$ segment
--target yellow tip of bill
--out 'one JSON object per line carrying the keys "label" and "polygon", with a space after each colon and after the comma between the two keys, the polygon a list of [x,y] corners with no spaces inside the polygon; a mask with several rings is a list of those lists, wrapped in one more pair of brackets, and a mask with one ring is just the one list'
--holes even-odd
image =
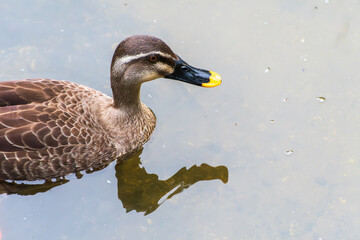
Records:
{"label": "yellow tip of bill", "polygon": [[215,72],[211,71],[209,71],[211,75],[209,78],[210,81],[206,83],[202,83],[201,87],[215,87],[221,84],[222,80],[221,82],[221,76]]}

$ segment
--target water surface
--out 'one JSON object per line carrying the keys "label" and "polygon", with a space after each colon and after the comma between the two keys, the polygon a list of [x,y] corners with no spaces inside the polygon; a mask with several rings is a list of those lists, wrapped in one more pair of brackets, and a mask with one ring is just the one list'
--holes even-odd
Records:
{"label": "water surface", "polygon": [[[4,239],[270,239],[356,239],[360,237],[360,194],[359,187],[360,149],[359,101],[360,75],[358,68],[360,43],[359,16],[360,5],[356,0],[292,1],[281,0],[259,1],[139,1],[0,1],[0,81],[27,78],[44,77],[68,80],[86,85],[111,95],[109,84],[109,65],[116,44],[126,37],[136,34],[148,34],[158,36],[167,42],[177,54],[192,65],[216,71],[223,76],[223,84],[217,88],[207,89],[165,79],[143,84],[142,99],[155,112],[158,119],[156,131],[141,153],[130,162],[137,171],[134,175],[155,181],[161,194],[145,202],[153,202],[152,211],[144,210],[139,194],[131,195],[126,202],[119,192],[125,190],[122,169],[129,166],[119,166],[114,162],[104,169],[78,179],[73,175],[66,178],[70,181],[43,193],[18,195],[0,195],[0,236]],[[228,170],[228,178],[221,172],[204,171],[201,166]],[[201,175],[196,182],[194,173],[189,169],[200,169]],[[191,179],[186,185],[184,178]]]}

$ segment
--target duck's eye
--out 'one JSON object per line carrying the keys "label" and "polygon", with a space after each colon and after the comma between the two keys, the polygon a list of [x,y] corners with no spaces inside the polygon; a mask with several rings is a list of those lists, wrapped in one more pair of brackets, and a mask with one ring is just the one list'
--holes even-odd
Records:
{"label": "duck's eye", "polygon": [[158,59],[159,58],[155,55],[151,55],[149,58],[150,61],[152,62],[156,62]]}

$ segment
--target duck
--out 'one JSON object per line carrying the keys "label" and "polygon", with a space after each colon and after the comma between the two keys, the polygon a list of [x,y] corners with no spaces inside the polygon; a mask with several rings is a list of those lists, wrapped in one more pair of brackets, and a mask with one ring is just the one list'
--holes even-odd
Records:
{"label": "duck", "polygon": [[154,130],[156,123],[155,114],[140,100],[140,88],[143,83],[160,78],[172,79],[204,87],[215,87],[221,84],[221,76],[215,72],[193,67],[187,63],[171,50],[167,44],[157,37],[146,35],[135,35],[127,38],[120,42],[116,48],[111,61],[110,78],[112,93],[112,97],[89,87],[69,81],[50,79],[29,79],[6,81],[0,82],[0,180],[46,180],[63,177],[69,174],[99,168],[108,164],[115,159],[124,159],[130,154],[135,152],[145,144]]}

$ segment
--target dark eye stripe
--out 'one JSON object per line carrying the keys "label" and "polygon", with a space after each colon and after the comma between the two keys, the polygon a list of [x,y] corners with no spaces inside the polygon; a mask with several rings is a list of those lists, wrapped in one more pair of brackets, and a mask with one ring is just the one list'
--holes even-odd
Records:
{"label": "dark eye stripe", "polygon": [[171,58],[169,58],[159,55],[158,56],[159,61],[168,65],[172,67],[176,66],[175,65],[175,61]]}
{"label": "dark eye stripe", "polygon": [[[154,55],[159,59],[155,62],[160,62],[170,66],[170,67],[174,67],[175,66],[175,62],[174,59],[162,56],[163,55],[158,54]],[[149,61],[149,57],[151,56],[143,56],[143,57],[136,59],[135,59],[130,62],[128,62],[128,63],[140,61]]]}
{"label": "dark eye stripe", "polygon": [[[160,54],[153,54],[154,57],[155,55],[158,59],[158,60],[154,62],[160,62],[167,65],[171,67],[175,67],[175,60],[173,58],[164,56]],[[146,55],[141,57],[133,59],[123,64],[131,64],[142,61],[149,61],[149,57],[152,55]]]}

